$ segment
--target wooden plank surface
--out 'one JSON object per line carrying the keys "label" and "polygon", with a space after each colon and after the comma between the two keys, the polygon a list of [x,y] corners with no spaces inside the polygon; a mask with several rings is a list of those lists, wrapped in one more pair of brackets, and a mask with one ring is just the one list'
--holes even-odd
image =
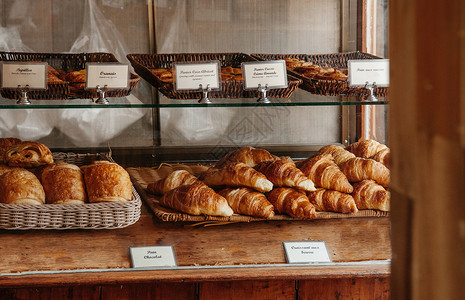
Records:
{"label": "wooden plank surface", "polygon": [[296,282],[293,280],[279,280],[275,281],[246,281],[212,282],[203,282],[199,284],[199,300],[235,299],[246,299],[250,300],[269,299],[283,300],[290,299],[295,299],[296,289]]}

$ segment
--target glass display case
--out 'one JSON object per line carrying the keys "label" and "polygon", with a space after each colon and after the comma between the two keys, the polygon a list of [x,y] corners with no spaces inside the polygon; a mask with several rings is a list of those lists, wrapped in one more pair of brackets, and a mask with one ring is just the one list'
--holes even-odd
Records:
{"label": "glass display case", "polygon": [[[107,295],[116,294],[116,286],[125,285],[126,293],[134,293],[153,280],[159,283],[146,294],[156,295],[165,288],[165,298],[176,294],[179,298],[225,292],[225,282],[230,282],[229,290],[255,291],[261,288],[274,297],[277,291],[286,297],[298,293],[303,297],[318,285],[327,286],[329,290],[317,292],[321,295],[352,285],[366,292],[376,284],[376,296],[388,299],[390,256],[390,223],[388,214],[356,218],[331,218],[311,221],[299,220],[265,220],[254,222],[168,222],[154,217],[144,198],[144,187],[139,187],[143,203],[140,221],[124,229],[95,231],[84,230],[60,231],[33,230],[20,232],[0,230],[5,249],[19,247],[20,255],[9,255],[7,264],[0,270],[6,287],[25,289],[31,285],[46,287],[59,284],[71,287],[77,282],[86,286],[106,286]],[[248,146],[265,149],[276,156],[289,156],[296,161],[308,158],[324,146],[332,144],[347,146],[361,139],[373,139],[388,145],[388,95],[369,101],[365,95],[312,93],[299,87],[289,98],[271,98],[271,103],[257,103],[257,97],[212,98],[212,103],[199,103],[197,99],[169,99],[142,77],[129,96],[109,98],[109,104],[96,104],[92,99],[32,100],[30,105],[17,104],[15,99],[0,98],[0,137],[13,137],[45,143],[53,152],[88,153],[111,153],[112,159],[128,170],[155,168],[164,165],[210,165],[237,148]],[[113,53],[120,62],[127,63],[131,72],[137,74],[127,58],[127,54],[145,54],[242,53],[327,55],[357,51],[388,59],[387,21],[388,1],[263,0],[259,1],[206,0],[184,1],[150,0],[26,1],[0,0],[0,52],[58,53]],[[287,263],[283,247],[283,241],[326,241],[331,263],[316,265]],[[128,249],[134,246],[173,246],[178,266],[171,268],[133,268]]]}

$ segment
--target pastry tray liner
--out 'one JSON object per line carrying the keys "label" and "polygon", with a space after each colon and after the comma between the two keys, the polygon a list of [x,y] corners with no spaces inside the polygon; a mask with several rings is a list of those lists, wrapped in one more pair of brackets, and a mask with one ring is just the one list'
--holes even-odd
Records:
{"label": "pastry tray liner", "polygon": [[[127,202],[103,203],[67,204],[54,205],[50,204],[40,205],[22,205],[0,204],[0,229],[9,229],[13,230],[30,229],[56,229],[60,230],[69,229],[113,229],[126,227],[138,221],[141,211],[142,200],[133,186],[132,190],[132,200]],[[92,153],[82,154],[58,152],[53,152],[54,161],[63,161],[75,164],[79,166],[90,164],[95,160],[106,160],[114,162],[110,153]]]}
{"label": "pastry tray liner", "polygon": [[[148,192],[146,188],[149,183],[165,177],[173,171],[183,169],[188,171],[194,175],[198,176],[209,167],[208,166],[199,164],[163,164],[157,167],[130,167],[127,169],[132,179],[134,185],[143,199],[154,213],[156,217],[163,221],[168,221],[175,222],[179,221],[190,222],[210,222],[214,223],[229,222],[275,221],[286,220],[301,220],[297,218],[282,214],[277,214],[270,218],[263,218],[237,214],[228,217],[201,215],[197,216],[179,212],[161,205],[158,203],[160,196],[154,195]],[[389,216],[389,212],[373,210],[361,210],[356,213],[347,214],[330,212],[317,212],[317,219],[353,218],[356,217],[382,217]]]}

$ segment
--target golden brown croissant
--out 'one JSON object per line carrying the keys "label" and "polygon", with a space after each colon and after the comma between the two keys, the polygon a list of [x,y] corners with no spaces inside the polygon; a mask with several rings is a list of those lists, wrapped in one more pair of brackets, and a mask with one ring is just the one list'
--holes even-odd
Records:
{"label": "golden brown croissant", "polygon": [[313,192],[307,192],[307,196],[310,201],[315,207],[317,211],[328,211],[344,213],[353,213],[358,211],[354,198],[350,194],[342,193],[337,191],[320,188]]}
{"label": "golden brown croissant", "polygon": [[45,192],[38,178],[33,173],[21,168],[16,168],[1,175],[0,176],[0,203],[19,205],[41,205],[45,203]]}
{"label": "golden brown croissant", "polygon": [[339,166],[343,172],[347,177],[350,182],[358,182],[366,179],[370,179],[375,180],[379,184],[385,187],[388,187],[390,182],[390,172],[388,168],[382,164],[372,159],[358,157],[350,159]]}
{"label": "golden brown croissant", "polygon": [[356,204],[359,209],[374,209],[384,211],[390,211],[390,192],[372,180],[364,180],[354,184],[354,190],[352,194]]}
{"label": "golden brown croissant", "polygon": [[22,142],[20,139],[11,137],[9,138],[0,138],[0,164],[4,164],[5,162],[4,156],[8,149],[13,145]]}
{"label": "golden brown croissant", "polygon": [[40,179],[46,195],[46,204],[84,204],[87,199],[83,175],[81,169],[76,165],[63,162],[56,162],[56,163],[48,165],[41,171]]}
{"label": "golden brown croissant", "polygon": [[274,188],[271,192],[267,193],[267,197],[269,201],[279,213],[287,214],[291,216],[303,219],[312,219],[317,217],[314,205],[310,203],[310,202],[306,195],[291,188],[283,187],[278,188]]}
{"label": "golden brown croissant", "polygon": [[166,177],[157,181],[149,183],[147,187],[148,191],[154,194],[163,194],[173,189],[182,185],[187,185],[199,181],[197,177],[196,177],[186,170],[176,170],[171,173]]}
{"label": "golden brown croissant", "polygon": [[261,192],[268,192],[273,188],[273,184],[267,177],[246,164],[238,162],[232,162],[220,168],[213,167],[204,172],[201,176],[201,180],[210,187],[225,186],[230,186],[249,187]]}
{"label": "golden brown croissant", "polygon": [[299,168],[307,177],[313,181],[316,187],[322,187],[326,189],[334,190],[346,193],[350,193],[354,190],[347,178],[334,161],[332,155],[328,154],[319,154],[304,161]]}
{"label": "golden brown croissant", "polygon": [[228,188],[219,191],[218,193],[225,198],[235,213],[259,217],[268,218],[274,216],[274,208],[272,204],[268,201],[265,195],[252,189],[243,187],[234,189]]}
{"label": "golden brown croissant", "polygon": [[85,184],[88,197],[90,203],[105,202],[121,202],[130,201],[132,198],[132,186],[129,174],[124,168],[117,164],[107,161],[94,161],[92,164],[80,167],[83,171]]}
{"label": "golden brown croissant", "polygon": [[293,187],[308,191],[315,191],[314,183],[297,168],[294,163],[287,160],[275,160],[273,161],[266,161],[259,164],[254,168],[258,171],[262,173],[276,186]]}
{"label": "golden brown croissant", "polygon": [[388,148],[384,148],[386,149],[381,150],[371,157],[370,158],[381,163],[387,167],[389,168],[390,164],[390,149]]}
{"label": "golden brown croissant", "polygon": [[318,153],[321,154],[330,154],[334,157],[333,158],[337,165],[339,165],[350,159],[355,157],[356,156],[352,153],[346,150],[341,146],[335,145],[328,145],[321,148]]}
{"label": "golden brown croissant", "polygon": [[267,150],[258,148],[250,147],[244,147],[228,153],[221,159],[216,163],[215,167],[220,168],[227,164],[231,162],[241,162],[246,164],[251,167],[253,167],[259,163],[263,161],[274,160],[278,159],[278,157],[269,153]]}
{"label": "golden brown croissant", "polygon": [[16,166],[28,168],[31,167],[35,167],[47,164],[53,163],[53,157],[51,152],[49,148],[45,145],[39,142],[29,141],[24,141],[13,145],[9,147],[5,154],[4,158],[7,165],[12,166]]}
{"label": "golden brown croissant", "polygon": [[200,182],[189,185],[182,185],[166,193],[160,198],[159,203],[179,211],[194,215],[202,215],[200,214],[219,216],[232,216],[233,211],[224,197],[218,194],[211,188]]}
{"label": "golden brown croissant", "polygon": [[365,139],[367,140],[362,140],[354,143],[348,146],[346,149],[358,157],[369,158],[371,157],[380,151],[387,148],[387,146],[376,141],[377,140],[369,139]]}

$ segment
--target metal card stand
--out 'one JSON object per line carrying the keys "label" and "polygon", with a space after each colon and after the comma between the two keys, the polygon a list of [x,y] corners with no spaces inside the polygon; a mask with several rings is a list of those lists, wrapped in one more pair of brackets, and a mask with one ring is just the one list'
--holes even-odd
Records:
{"label": "metal card stand", "polygon": [[374,90],[377,86],[376,87],[376,82],[374,82],[371,84],[367,81],[364,87],[364,88],[369,90],[369,94],[365,99],[365,100],[370,101],[378,101],[378,98],[375,96],[374,91]]}
{"label": "metal card stand", "polygon": [[202,85],[203,84],[199,84],[199,88],[202,93],[202,98],[197,102],[200,103],[205,104],[209,104],[213,102],[208,98],[208,93],[212,91],[211,90],[210,84],[207,84],[207,87],[204,89]]}
{"label": "metal card stand", "polygon": [[26,87],[21,87],[21,85],[18,85],[17,89],[19,94],[16,104],[26,105],[30,105],[31,103],[29,100],[28,95],[29,89],[29,85],[24,86]]}
{"label": "metal card stand", "polygon": [[104,86],[103,89],[98,85],[97,84],[96,91],[97,95],[97,99],[94,102],[98,104],[109,104],[109,100],[107,99],[105,93],[106,95],[107,89],[107,85]]}
{"label": "metal card stand", "polygon": [[260,94],[260,96],[258,100],[257,98],[257,102],[262,103],[271,103],[271,102],[267,96],[268,86],[268,84],[265,85],[265,87],[262,87],[260,83],[258,86],[258,90]]}

